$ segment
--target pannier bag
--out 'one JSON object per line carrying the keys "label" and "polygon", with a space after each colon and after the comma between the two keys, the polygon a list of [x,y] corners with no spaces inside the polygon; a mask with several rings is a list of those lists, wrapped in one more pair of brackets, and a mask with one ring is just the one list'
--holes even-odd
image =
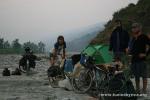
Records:
{"label": "pannier bag", "polygon": [[60,70],[59,66],[53,66],[49,67],[49,69],[47,71],[48,78],[49,77],[55,77],[59,75],[61,75],[61,68]]}
{"label": "pannier bag", "polygon": [[68,59],[65,61],[64,70],[66,72],[73,72],[73,68],[74,70],[72,59]]}

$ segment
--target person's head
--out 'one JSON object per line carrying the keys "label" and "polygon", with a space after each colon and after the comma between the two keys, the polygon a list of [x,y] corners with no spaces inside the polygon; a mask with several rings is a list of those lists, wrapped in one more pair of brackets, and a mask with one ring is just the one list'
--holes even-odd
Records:
{"label": "person's head", "polygon": [[63,36],[59,35],[61,36],[58,36],[57,41],[59,44],[64,44],[65,41]]}
{"label": "person's head", "polygon": [[30,47],[26,47],[25,50],[26,53],[30,52],[31,48],[30,50]]}
{"label": "person's head", "polygon": [[8,68],[4,68],[4,70],[8,70]]}
{"label": "person's head", "polygon": [[133,23],[132,26],[132,32],[134,36],[140,34],[142,31],[142,25],[138,23]]}
{"label": "person's head", "polygon": [[115,21],[115,26],[118,27],[122,27],[122,21],[118,19],[116,20]]}

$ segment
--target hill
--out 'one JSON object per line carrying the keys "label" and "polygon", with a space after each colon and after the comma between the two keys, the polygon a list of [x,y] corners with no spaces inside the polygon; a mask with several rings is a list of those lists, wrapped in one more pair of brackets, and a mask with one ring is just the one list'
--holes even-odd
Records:
{"label": "hill", "polygon": [[88,34],[87,34],[79,38],[73,40],[67,43],[68,48],[67,51],[71,51],[78,52],[82,51],[90,42],[97,34],[97,32],[93,32]]}
{"label": "hill", "polygon": [[111,33],[113,29],[115,20],[118,19],[122,20],[123,25],[126,30],[130,33],[131,33],[131,26],[133,22],[138,22],[142,24],[143,26],[143,32],[146,33],[150,32],[150,0],[139,0],[137,4],[129,4],[128,7],[124,8],[119,11],[115,12],[113,15],[113,19],[107,22],[106,26],[105,24],[105,29],[96,36],[91,42],[91,44],[97,44],[104,43],[108,43],[109,38]]}
{"label": "hill", "polygon": [[[67,43],[67,51],[75,52],[78,51],[83,50],[81,49],[85,48],[86,44],[87,46],[93,38],[96,37],[96,36],[100,31],[104,29],[104,23],[102,22],[98,23],[92,25],[89,25],[85,27],[77,28],[79,29],[70,30],[63,32],[63,36],[64,36]],[[46,50],[49,51],[52,47],[53,49],[53,45],[56,41],[57,35],[54,39],[54,37],[50,39],[50,36],[46,36],[48,37],[43,40],[46,45],[47,45]]]}
{"label": "hill", "polygon": [[80,30],[81,31],[77,30],[76,33],[77,36],[75,38],[75,35],[73,40],[72,38],[72,40],[67,42],[67,49],[68,47],[67,51],[79,52],[83,50],[90,42],[93,38],[95,38],[100,31],[103,30],[103,24],[101,23],[96,24],[91,26],[89,26],[85,28]]}

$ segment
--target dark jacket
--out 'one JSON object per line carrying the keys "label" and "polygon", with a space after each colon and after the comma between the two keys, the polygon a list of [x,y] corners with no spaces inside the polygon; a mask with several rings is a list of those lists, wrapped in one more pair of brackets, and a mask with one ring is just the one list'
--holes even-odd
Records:
{"label": "dark jacket", "polygon": [[116,28],[112,33],[110,39],[110,46],[109,50],[115,52],[125,52],[125,49],[128,48],[129,39],[129,35],[127,31],[126,31],[121,28]]}
{"label": "dark jacket", "polygon": [[137,39],[133,39],[133,43],[131,44],[133,44],[131,50],[132,58],[132,62],[138,62],[146,60],[146,57],[141,58],[138,56],[142,53],[143,54],[147,54],[148,56],[147,48],[146,47],[147,45],[150,46],[150,42],[148,38],[145,34],[141,34],[140,37],[139,35]]}
{"label": "dark jacket", "polygon": [[149,48],[147,54],[148,57],[150,54],[150,38],[148,44],[149,44]]}

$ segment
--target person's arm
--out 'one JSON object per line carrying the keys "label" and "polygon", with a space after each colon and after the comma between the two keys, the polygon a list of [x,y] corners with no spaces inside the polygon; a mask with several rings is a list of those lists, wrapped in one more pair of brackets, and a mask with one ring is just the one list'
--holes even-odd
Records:
{"label": "person's arm", "polygon": [[127,54],[129,50],[128,46],[129,48],[129,45],[130,37],[128,32],[125,32],[125,51]]}
{"label": "person's arm", "polygon": [[63,53],[62,58],[65,59],[66,53],[66,43],[65,41],[63,49]]}
{"label": "person's arm", "polygon": [[55,45],[54,43],[54,48],[51,53],[50,58],[50,63],[52,67],[55,63],[55,58],[57,55],[56,56],[58,47],[57,42]]}
{"label": "person's arm", "polygon": [[66,49],[63,49],[63,53],[62,58],[65,59],[66,53]]}
{"label": "person's arm", "polygon": [[52,52],[54,56],[57,56],[58,44],[56,42],[54,46],[53,52]]}
{"label": "person's arm", "polygon": [[34,60],[40,61],[41,59],[41,58],[35,55],[32,56],[34,56]]}
{"label": "person's arm", "polygon": [[146,57],[148,55],[150,43],[148,42],[150,42],[148,37],[146,36],[144,37],[143,38],[143,43],[146,44],[146,52],[144,52],[145,50],[140,52],[143,52],[139,54],[139,57],[142,58]]}

